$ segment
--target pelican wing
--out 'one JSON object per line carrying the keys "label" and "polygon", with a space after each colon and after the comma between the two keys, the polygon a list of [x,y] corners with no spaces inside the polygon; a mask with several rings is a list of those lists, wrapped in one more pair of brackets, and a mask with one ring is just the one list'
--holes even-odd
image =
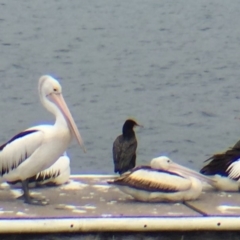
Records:
{"label": "pelican wing", "polygon": [[187,190],[191,187],[191,182],[190,180],[179,175],[171,172],[160,170],[153,169],[149,167],[145,166],[141,166],[143,167],[138,167],[128,174],[126,174],[116,179],[111,182],[108,182],[111,184],[127,186],[133,188],[140,190],[143,190],[151,192],[175,192]]}
{"label": "pelican wing", "polygon": [[53,169],[52,165],[49,170],[49,168],[43,171],[42,171],[35,176],[35,178],[31,178],[30,182],[31,180],[34,181],[39,182],[50,181],[59,176],[61,172],[60,173],[60,169]]}
{"label": "pelican wing", "polygon": [[239,180],[240,176],[240,159],[238,159],[238,160],[232,163],[227,169],[227,171],[229,175],[228,175],[231,179],[235,180]]}
{"label": "pelican wing", "polygon": [[240,157],[240,141],[238,141],[234,146],[225,152],[217,154],[215,154],[209,158],[204,162],[209,161],[209,163],[203,167],[200,171],[202,174],[209,175],[213,175],[218,174],[222,176],[226,176],[227,178],[228,174],[227,169],[230,167],[233,162],[238,161],[238,160]]}
{"label": "pelican wing", "polygon": [[15,136],[7,142],[1,146],[0,147],[0,175],[3,175],[16,168],[30,156],[31,156],[36,149],[41,145],[43,137],[43,133],[40,131],[36,129],[30,129],[32,130],[27,130],[20,133]]}

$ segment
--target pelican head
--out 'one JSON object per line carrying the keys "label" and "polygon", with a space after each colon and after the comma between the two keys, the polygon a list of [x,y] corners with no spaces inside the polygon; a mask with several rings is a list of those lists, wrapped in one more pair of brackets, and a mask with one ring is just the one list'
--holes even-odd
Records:
{"label": "pelican head", "polygon": [[152,168],[157,169],[165,170],[165,171],[169,170],[171,163],[173,163],[173,161],[169,158],[165,156],[159,156],[161,157],[154,158],[152,159],[150,164]]}
{"label": "pelican head", "polygon": [[179,174],[185,177],[194,177],[202,181],[204,181],[211,184],[215,181],[195,171],[188,168],[182,166],[176,163],[175,163],[169,158],[165,156],[159,156],[161,157],[153,158],[151,161],[150,165],[152,168],[157,169],[168,171]]}
{"label": "pelican head", "polygon": [[73,118],[62,95],[62,88],[59,82],[51,76],[46,75],[41,77],[40,76],[39,82],[38,89],[41,101],[44,106],[57,117],[58,117],[59,114],[63,115],[69,127],[76,138],[80,146],[83,148],[84,152],[86,151],[84,145],[83,141]]}

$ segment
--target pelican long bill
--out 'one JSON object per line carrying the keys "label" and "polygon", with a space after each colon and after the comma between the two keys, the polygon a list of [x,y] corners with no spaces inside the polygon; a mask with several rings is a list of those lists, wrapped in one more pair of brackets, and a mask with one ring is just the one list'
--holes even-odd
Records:
{"label": "pelican long bill", "polygon": [[182,173],[187,175],[190,176],[194,177],[200,180],[208,183],[211,184],[216,181],[212,179],[199,173],[195,171],[180,165],[175,163],[172,163],[170,169],[168,170],[173,171],[175,171],[179,173],[180,174]]}
{"label": "pelican long bill", "polygon": [[54,102],[59,108],[65,117],[68,122],[71,129],[77,140],[79,144],[82,148],[85,153],[86,151],[85,147],[83,141],[83,140],[78,129],[74,120],[72,116],[62,95],[62,94],[57,93],[53,93],[49,95],[50,100]]}

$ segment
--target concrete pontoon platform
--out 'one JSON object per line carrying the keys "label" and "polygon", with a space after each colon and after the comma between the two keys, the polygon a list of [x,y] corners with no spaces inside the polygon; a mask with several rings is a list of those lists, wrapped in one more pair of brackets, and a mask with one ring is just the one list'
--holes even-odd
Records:
{"label": "concrete pontoon platform", "polygon": [[122,193],[116,188],[107,184],[107,180],[114,178],[114,176],[104,175],[72,175],[69,183],[65,185],[57,187],[34,188],[30,191],[35,195],[48,199],[50,204],[45,206],[35,206],[24,204],[22,200],[17,200],[14,198],[20,195],[20,190],[13,190],[13,188],[4,190],[0,190],[0,233],[17,233],[70,232],[137,231],[168,231],[173,230],[177,231],[196,230],[240,230],[240,193],[227,193],[210,190],[204,191],[198,200],[181,203],[144,203],[135,201],[129,196]]}

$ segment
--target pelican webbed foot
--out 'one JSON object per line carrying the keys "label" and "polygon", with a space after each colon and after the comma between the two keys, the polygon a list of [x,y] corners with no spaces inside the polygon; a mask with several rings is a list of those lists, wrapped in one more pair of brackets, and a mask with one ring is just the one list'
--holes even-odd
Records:
{"label": "pelican webbed foot", "polygon": [[31,198],[25,198],[24,203],[30,204],[33,205],[44,206],[48,204],[49,203],[45,200],[40,200],[35,198],[29,197]]}
{"label": "pelican webbed foot", "polygon": [[18,198],[23,199],[24,199],[24,202],[28,204],[34,205],[38,205],[43,206],[48,204],[49,203],[45,200],[41,200],[36,198],[31,197],[29,193],[28,182],[28,180],[24,180],[23,182],[22,180],[22,186],[24,193],[21,197]]}

